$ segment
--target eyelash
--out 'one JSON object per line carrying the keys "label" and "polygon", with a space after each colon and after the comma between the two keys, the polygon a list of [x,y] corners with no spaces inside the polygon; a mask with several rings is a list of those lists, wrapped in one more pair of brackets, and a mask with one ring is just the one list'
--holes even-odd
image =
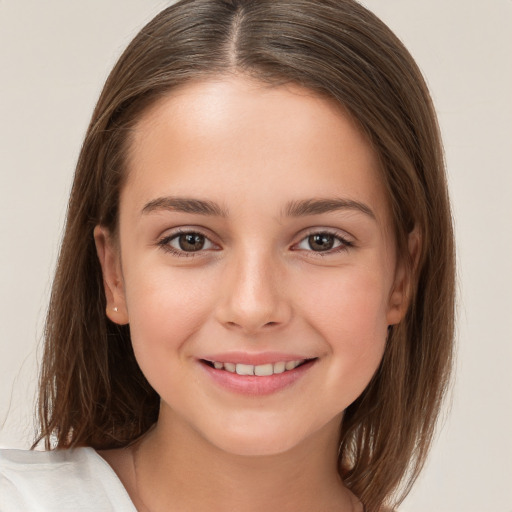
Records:
{"label": "eyelash", "polygon": [[[178,257],[195,257],[206,251],[202,248],[197,251],[186,251],[174,248],[169,244],[174,240],[184,235],[199,235],[211,244],[216,245],[204,234],[198,230],[181,230],[180,230],[162,238],[157,243],[164,251]],[[333,248],[326,251],[315,251],[312,249],[304,251],[310,252],[315,257],[324,257],[328,255],[337,254],[348,250],[354,246],[354,243],[348,240],[337,232],[326,229],[322,230],[314,230],[308,233],[294,246],[298,246],[312,236],[317,235],[325,235],[332,236],[336,242],[339,242],[339,246]]]}

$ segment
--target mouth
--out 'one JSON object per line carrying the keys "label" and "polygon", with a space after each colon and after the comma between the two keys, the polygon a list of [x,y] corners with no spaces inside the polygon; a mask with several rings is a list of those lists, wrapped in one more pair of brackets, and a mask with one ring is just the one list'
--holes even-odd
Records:
{"label": "mouth", "polygon": [[200,366],[215,385],[229,392],[249,396],[261,396],[268,395],[294,387],[296,382],[301,381],[308,375],[319,360],[319,357],[305,357],[301,354],[270,352],[249,353],[241,351],[242,352],[221,353],[205,355],[197,359]]}
{"label": "mouth", "polygon": [[278,361],[278,362],[255,365],[241,363],[214,361],[204,359],[200,359],[202,363],[216,370],[224,371],[242,376],[253,376],[266,377],[281,374],[292,371],[306,364],[316,360],[316,358],[312,358],[310,359],[303,359],[288,361]]}

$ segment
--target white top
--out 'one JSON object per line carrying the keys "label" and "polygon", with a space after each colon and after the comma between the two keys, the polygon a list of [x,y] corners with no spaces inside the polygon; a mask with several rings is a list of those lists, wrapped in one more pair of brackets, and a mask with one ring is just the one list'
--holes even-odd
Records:
{"label": "white top", "polygon": [[86,447],[70,450],[47,451],[0,450],[0,512],[137,512],[126,490],[111,467],[93,448]]}

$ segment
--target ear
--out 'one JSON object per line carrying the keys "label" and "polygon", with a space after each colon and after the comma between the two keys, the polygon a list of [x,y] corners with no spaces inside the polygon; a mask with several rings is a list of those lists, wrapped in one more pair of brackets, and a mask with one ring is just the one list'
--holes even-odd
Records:
{"label": "ear", "polygon": [[113,238],[108,229],[99,225],[94,228],[94,236],[98,258],[102,269],[103,281],[107,304],[106,309],[107,317],[113,322],[122,325],[129,323],[127,311],[120,255],[118,245]]}
{"label": "ear", "polygon": [[408,235],[408,249],[410,265],[407,265],[403,257],[399,258],[395,274],[395,278],[388,305],[387,320],[388,326],[395,325],[399,323],[404,317],[408,309],[412,292],[412,287],[418,266],[421,249],[421,236],[416,226]]}

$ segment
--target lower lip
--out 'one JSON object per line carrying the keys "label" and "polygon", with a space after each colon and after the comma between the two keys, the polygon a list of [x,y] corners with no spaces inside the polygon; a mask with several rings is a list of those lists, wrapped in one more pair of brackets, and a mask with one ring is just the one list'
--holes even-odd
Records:
{"label": "lower lip", "polygon": [[224,370],[215,369],[200,361],[201,366],[214,381],[215,383],[228,390],[236,393],[248,395],[259,396],[272,394],[289,387],[306,374],[316,362],[316,358],[294,369],[279,374],[275,374],[268,376],[252,376],[240,375]]}

